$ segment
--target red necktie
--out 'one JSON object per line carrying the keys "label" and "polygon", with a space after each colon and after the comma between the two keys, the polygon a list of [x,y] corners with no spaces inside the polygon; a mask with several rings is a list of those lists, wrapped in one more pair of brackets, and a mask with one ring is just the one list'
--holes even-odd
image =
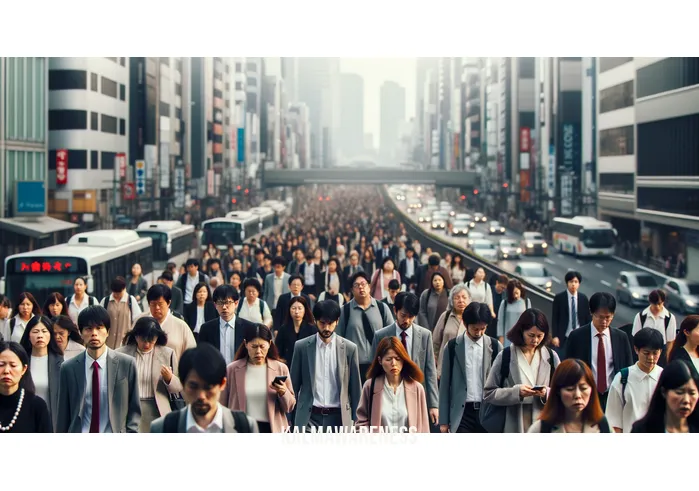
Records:
{"label": "red necktie", "polygon": [[598,393],[603,394],[607,392],[606,356],[605,353],[604,338],[601,332],[595,336],[598,337],[597,362],[597,385]]}
{"label": "red necktie", "polygon": [[406,351],[407,352],[408,352],[407,341],[407,334],[405,330],[403,330],[400,335],[401,337],[401,341]]}
{"label": "red necktie", "polygon": [[93,369],[92,380],[92,407],[90,427],[90,433],[99,433],[100,431],[99,425],[100,421],[100,415],[99,411],[100,407],[100,395],[99,372],[100,367],[97,361],[94,361],[92,365]]}

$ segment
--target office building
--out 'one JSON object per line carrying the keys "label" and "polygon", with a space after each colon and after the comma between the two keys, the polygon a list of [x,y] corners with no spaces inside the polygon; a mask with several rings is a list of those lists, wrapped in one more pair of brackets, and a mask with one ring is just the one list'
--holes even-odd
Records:
{"label": "office building", "polygon": [[340,119],[338,145],[338,150],[341,160],[349,160],[362,154],[363,148],[364,120],[364,81],[360,75],[348,73],[342,73],[340,76]]}
{"label": "office building", "polygon": [[401,125],[405,120],[405,88],[392,81],[385,81],[380,88],[380,133],[379,144],[380,148],[379,153],[382,164],[389,165],[397,165],[397,149],[399,145],[399,133]]}

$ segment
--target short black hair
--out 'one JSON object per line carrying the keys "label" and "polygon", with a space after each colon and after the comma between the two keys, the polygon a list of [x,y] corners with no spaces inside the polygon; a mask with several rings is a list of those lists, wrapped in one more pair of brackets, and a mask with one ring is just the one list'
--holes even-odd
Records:
{"label": "short black hair", "polygon": [[213,386],[222,384],[226,376],[226,362],[219,350],[209,343],[201,343],[201,344],[184,352],[179,362],[178,369],[180,380],[185,383],[190,372],[193,371],[206,383]]}
{"label": "short black hair", "polygon": [[653,304],[657,304],[661,302],[665,303],[666,299],[666,295],[664,291],[659,289],[655,289],[650,292],[648,297],[649,303]]}
{"label": "short black hair", "polygon": [[195,258],[188,258],[185,264],[186,269],[187,268],[190,266],[195,266],[199,269],[200,265],[199,261]]}
{"label": "short black hair", "polygon": [[397,279],[393,279],[389,281],[388,288],[390,290],[396,290],[400,289],[400,284],[398,280]]}
{"label": "short black hair", "polygon": [[636,349],[640,350],[644,348],[654,350],[662,350],[665,344],[662,334],[656,329],[644,327],[633,336],[633,344]]}
{"label": "short black hair", "polygon": [[265,253],[263,249],[259,248],[255,249],[254,255],[257,255],[255,256],[262,254],[264,255]]}
{"label": "short black hair", "polygon": [[224,284],[216,287],[213,293],[213,302],[215,303],[219,301],[225,301],[229,299],[236,303],[239,300],[240,296],[237,290],[232,286],[228,284]]}
{"label": "short black hair", "polygon": [[163,346],[167,346],[167,334],[162,329],[160,325],[156,319],[149,316],[148,316],[137,319],[132,330],[129,331],[124,338],[122,345],[137,344],[136,337],[141,337],[146,340],[156,339],[156,345]]}
{"label": "short black hair", "polygon": [[160,279],[167,281],[173,281],[173,277],[172,273],[169,270],[164,270],[160,276]]}
{"label": "short black hair", "polygon": [[279,266],[285,267],[287,263],[286,259],[282,256],[276,256],[272,261],[272,266],[281,265]]}
{"label": "short black hair", "polygon": [[429,256],[428,262],[429,266],[438,266],[440,263],[440,256],[437,254],[433,254]]}
{"label": "short black hair", "polygon": [[404,310],[412,316],[417,316],[419,312],[420,308],[420,304],[419,299],[414,293],[408,292],[401,292],[396,295],[394,302],[396,312]]}
{"label": "short black hair", "polygon": [[172,293],[171,289],[167,285],[161,284],[155,284],[148,289],[146,297],[149,303],[155,301],[159,300],[161,297],[166,303],[170,303],[172,299]]}
{"label": "short black hair", "polygon": [[339,320],[341,314],[341,310],[337,302],[333,300],[325,300],[317,303],[313,308],[313,315],[316,320],[323,320],[329,322],[334,322]]}
{"label": "short black hair", "polygon": [[362,278],[366,280],[368,282],[370,281],[368,275],[363,271],[358,271],[351,277],[350,282],[350,284],[353,288],[355,281],[356,283],[357,279]]}
{"label": "short black hair", "polygon": [[220,259],[216,258],[210,258],[207,262],[207,267],[209,267],[209,268],[215,263],[219,265],[220,266],[221,264]]}
{"label": "short black hair", "polygon": [[259,295],[263,294],[262,293],[262,288],[260,283],[257,279],[257,278],[252,277],[250,278],[246,278],[243,282],[242,287],[243,293],[248,287],[252,287],[257,290]]}
{"label": "short black hair", "polygon": [[313,260],[315,256],[314,257],[314,253],[309,250],[310,251],[306,252],[305,257],[306,260]]}
{"label": "short black hair", "polygon": [[78,316],[78,328],[82,334],[83,329],[90,327],[95,327],[104,326],[108,332],[110,328],[110,317],[106,309],[100,305],[92,305],[83,309]]}
{"label": "short black hair", "polygon": [[384,239],[382,242],[382,246],[388,246],[390,243],[391,242],[387,239]]}
{"label": "short black hair", "polygon": [[577,271],[572,270],[567,272],[564,278],[566,283],[566,284],[570,281],[574,279],[577,279],[581,284],[582,282],[582,278],[581,274]]}
{"label": "short black hair", "polygon": [[462,319],[465,326],[478,324],[480,323],[484,323],[488,324],[491,320],[492,316],[491,315],[489,306],[485,303],[471,302],[465,309],[462,315]]}
{"label": "short black hair", "polygon": [[294,274],[290,276],[288,280],[288,285],[292,285],[291,284],[294,280],[298,280],[301,282],[302,286],[305,286],[305,281],[302,275]]}
{"label": "short black hair", "polygon": [[123,277],[119,276],[118,276],[112,280],[110,286],[110,290],[114,293],[119,293],[125,290],[126,288],[126,281]]}
{"label": "short black hair", "polygon": [[590,312],[594,314],[601,309],[607,309],[610,313],[614,314],[616,307],[616,300],[614,296],[610,293],[606,292],[596,292],[590,297],[589,302]]}

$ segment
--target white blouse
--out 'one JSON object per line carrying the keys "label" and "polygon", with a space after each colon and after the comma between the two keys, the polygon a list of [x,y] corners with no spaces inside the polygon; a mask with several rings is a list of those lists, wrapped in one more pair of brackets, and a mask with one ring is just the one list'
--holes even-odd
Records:
{"label": "white blouse", "polygon": [[35,393],[46,402],[49,403],[49,385],[48,362],[49,358],[47,354],[46,356],[39,357],[31,356],[31,374],[35,387]]}
{"label": "white blouse", "polygon": [[153,399],[155,395],[153,387],[152,369],[153,361],[153,354],[156,348],[154,348],[147,352],[143,352],[139,349],[137,349],[135,358],[138,381],[139,393],[140,399]]}
{"label": "white blouse", "polygon": [[267,396],[268,392],[267,385],[267,363],[260,365],[254,365],[248,364],[246,369],[245,380],[246,414],[256,421],[265,422],[269,422],[269,415],[267,409]]}
{"label": "white blouse", "polygon": [[394,394],[394,389],[385,381],[382,396],[381,424],[388,432],[393,433],[399,432],[400,428],[408,426],[408,415],[404,385],[402,380]]}
{"label": "white blouse", "polygon": [[263,323],[267,325],[271,325],[272,319],[271,312],[268,305],[265,302],[264,309],[264,319],[260,315],[260,311],[259,302],[261,301],[258,297],[251,306],[249,305],[247,299],[241,299],[243,305],[240,311],[239,316],[244,319],[254,323]]}
{"label": "white blouse", "polygon": [[194,330],[195,333],[199,333],[201,326],[205,321],[205,307],[203,306],[197,306],[197,313],[196,322]]}
{"label": "white blouse", "polygon": [[[15,317],[15,323],[14,328],[12,332],[10,341],[20,342],[24,332],[26,328],[26,326],[29,321],[23,321],[18,313]],[[34,317],[33,313],[29,320],[30,320]],[[8,320],[8,327],[11,321],[12,320]]]}
{"label": "white blouse", "polygon": [[[529,364],[525,356],[519,347],[515,349],[517,356],[517,360],[521,379],[524,384],[533,387],[536,385],[536,379],[541,359],[540,350],[535,350],[534,353],[531,364]],[[523,398],[522,404],[533,404],[533,396]]]}

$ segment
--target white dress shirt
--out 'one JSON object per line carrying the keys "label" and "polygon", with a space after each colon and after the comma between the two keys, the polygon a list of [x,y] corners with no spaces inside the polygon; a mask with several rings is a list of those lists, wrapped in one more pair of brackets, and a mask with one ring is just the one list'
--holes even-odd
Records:
{"label": "white dress shirt", "polygon": [[[675,341],[677,328],[675,316],[671,316],[664,306],[658,317],[654,316],[650,310],[649,306],[640,314],[636,314],[633,322],[632,335],[634,335],[643,328],[646,327],[659,331],[662,335],[665,344]],[[645,315],[646,319],[644,324],[642,327],[641,325],[640,315]],[[665,317],[670,317],[670,318],[667,328],[665,326]]]}
{"label": "white dress shirt", "polygon": [[466,402],[470,403],[475,402],[482,402],[483,396],[483,360],[484,342],[482,336],[475,342],[466,334],[464,335],[465,345],[466,381],[467,392],[466,397]]}
{"label": "white dress shirt", "polygon": [[315,286],[315,278],[314,274],[316,265],[312,262],[313,263],[306,263],[305,271],[304,275],[305,285],[308,286]]}
{"label": "white dress shirt", "polygon": [[184,303],[191,303],[193,300],[193,292],[195,287],[199,282],[199,275],[197,271],[197,275],[193,277],[187,274],[185,284]]}
{"label": "white dress shirt", "polygon": [[399,432],[401,427],[408,427],[408,415],[404,383],[402,379],[394,394],[394,390],[385,379],[382,395],[381,418],[381,425],[390,433],[395,433]]}
{"label": "white dress shirt", "polygon": [[[612,346],[609,327],[602,332],[604,344],[606,364],[607,387],[611,387],[612,377],[614,369]],[[597,356],[599,341],[597,337],[598,332],[594,325],[591,325],[591,367],[595,381],[598,381],[597,366]]]}
{"label": "white dress shirt", "polygon": [[328,408],[340,408],[340,395],[338,375],[338,363],[336,349],[337,335],[333,334],[329,343],[326,344],[322,339],[319,334],[316,334],[316,344],[315,381],[313,391],[313,405],[317,407]]}
{"label": "white dress shirt", "polygon": [[36,357],[32,355],[30,368],[31,376],[35,386],[35,394],[43,399],[45,402],[50,403],[49,398],[49,370],[48,363],[49,359],[48,355],[40,357]]}
{"label": "white dress shirt", "polygon": [[[34,317],[33,313],[28,322],[23,321],[18,313],[14,318],[15,322],[14,328],[12,332],[10,340],[18,343],[20,342],[26,328],[27,323]],[[8,320],[8,326],[11,321],[12,320]]]}
{"label": "white dress shirt", "polygon": [[100,433],[111,433],[112,429],[109,419],[109,403],[107,374],[107,355],[109,349],[108,347],[99,358],[95,361],[87,352],[85,358],[85,396],[83,413],[82,418],[82,433],[89,433],[91,424],[92,410],[92,390],[93,362],[97,361],[99,368],[99,382],[100,392],[99,403],[100,401],[99,414],[100,417],[99,426]]}
{"label": "white dress shirt", "polygon": [[[657,366],[648,374],[641,370],[637,365],[630,366],[626,387],[622,397],[621,373],[617,373],[610,387],[606,409],[606,416],[611,428],[621,428],[624,433],[630,433],[633,424],[646,414],[659,377],[662,372],[662,368]],[[624,398],[627,403],[624,405]]]}
{"label": "white dress shirt", "polygon": [[274,280],[273,284],[274,290],[274,298],[273,307],[276,308],[278,301],[278,300],[282,293],[283,289],[283,280],[284,278],[283,273],[281,277],[274,276]]}
{"label": "white dress shirt", "polygon": [[406,271],[405,269],[406,278],[411,278],[413,277],[415,272],[414,269],[414,263],[413,259],[406,259]]}
{"label": "white dress shirt", "polygon": [[201,326],[205,321],[205,306],[197,306],[197,311],[196,322],[195,327],[193,332],[198,333],[200,332]]}
{"label": "white dress shirt", "polygon": [[[535,349],[531,364],[527,360],[521,349],[517,347],[515,350],[521,379],[524,384],[532,387],[536,386],[536,380],[541,360],[540,349]],[[533,398],[531,395],[522,399],[522,404],[533,404]]]}
{"label": "white dress shirt", "polygon": [[[579,327],[579,319],[578,315],[579,309],[578,296],[577,291],[575,295],[571,294],[569,290],[566,289],[569,314],[568,326],[566,332],[566,339],[571,333],[571,332]],[[575,300],[576,315],[573,319],[571,306],[573,297]]]}
{"label": "white dress shirt", "polygon": [[80,312],[86,308],[89,304],[90,297],[85,293],[82,300],[78,305],[75,295],[72,296],[70,304],[68,306],[68,315],[77,326],[78,320],[78,316]]}
{"label": "white dress shirt", "polygon": [[187,405],[186,426],[186,433],[223,433],[223,414],[221,404],[217,402],[217,409],[213,419],[206,428],[200,427],[196,422],[192,413],[191,405]]}
{"label": "white dress shirt", "polygon": [[[412,358],[412,339],[413,329],[412,325],[405,330],[406,334],[406,342],[408,355]],[[396,321],[396,332],[395,336],[402,342],[401,334],[403,331],[399,326]]]}
{"label": "white dress shirt", "polygon": [[220,323],[220,351],[226,361],[226,365],[230,364],[234,359],[238,347],[235,346],[235,324],[236,318],[235,314],[228,323],[221,317],[219,317]]}

